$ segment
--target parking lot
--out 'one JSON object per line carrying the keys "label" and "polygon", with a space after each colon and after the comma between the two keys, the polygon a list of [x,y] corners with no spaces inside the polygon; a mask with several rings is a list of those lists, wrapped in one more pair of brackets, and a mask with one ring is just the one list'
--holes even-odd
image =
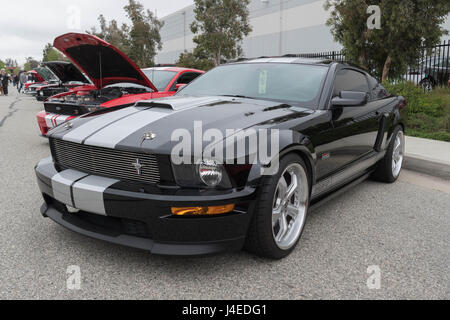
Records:
{"label": "parking lot", "polygon": [[[392,185],[367,181],[311,213],[302,239],[294,254],[281,261],[267,261],[243,252],[202,258],[177,258],[153,256],[143,251],[126,248],[87,238],[66,230],[40,215],[39,209],[43,201],[35,181],[34,166],[41,158],[49,156],[48,142],[39,135],[35,114],[43,108],[33,97],[18,96],[12,88],[12,96],[0,98],[0,299],[251,299],[450,299],[450,233],[450,182],[409,172],[403,172],[400,181]],[[81,267],[81,290],[68,290],[66,283],[68,266]],[[381,271],[381,286],[377,290],[367,285],[368,269],[373,265]]]}

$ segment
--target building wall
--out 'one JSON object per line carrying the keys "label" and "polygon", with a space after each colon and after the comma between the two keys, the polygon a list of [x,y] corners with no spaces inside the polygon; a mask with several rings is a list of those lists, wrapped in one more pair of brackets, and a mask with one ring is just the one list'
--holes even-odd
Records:
{"label": "building wall", "polygon": [[[324,8],[325,0],[252,0],[249,6],[250,16],[250,22],[253,28],[252,32],[242,43],[245,57],[254,57],[280,55],[291,53],[308,53],[339,50],[343,47],[334,41],[329,28],[325,24],[329,14]],[[192,50],[195,46],[190,26],[194,19],[193,6],[189,6],[162,19],[165,24],[161,31],[161,35],[163,42],[163,48],[156,58],[156,63],[175,63],[182,52]],[[447,20],[446,27],[448,27],[449,20]]]}

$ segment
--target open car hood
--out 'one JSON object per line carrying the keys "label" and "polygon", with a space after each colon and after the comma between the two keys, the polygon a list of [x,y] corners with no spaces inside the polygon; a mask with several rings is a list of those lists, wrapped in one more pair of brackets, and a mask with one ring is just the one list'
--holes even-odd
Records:
{"label": "open car hood", "polygon": [[63,83],[76,82],[89,83],[89,82],[80,70],[76,66],[69,62],[55,61],[47,62],[43,63],[44,66],[51,70],[56,77]]}
{"label": "open car hood", "polygon": [[133,83],[145,86],[150,88],[156,92],[156,88],[131,59],[118,49],[108,43],[93,35],[76,33],[69,33],[58,37],[54,41],[53,46],[64,54],[86,74],[97,88],[102,88],[105,86],[120,83]]}
{"label": "open car hood", "polygon": [[38,67],[38,68],[35,69],[28,72],[28,73],[33,74],[38,82],[43,82],[48,81],[55,80],[50,71],[46,70],[48,69]]}

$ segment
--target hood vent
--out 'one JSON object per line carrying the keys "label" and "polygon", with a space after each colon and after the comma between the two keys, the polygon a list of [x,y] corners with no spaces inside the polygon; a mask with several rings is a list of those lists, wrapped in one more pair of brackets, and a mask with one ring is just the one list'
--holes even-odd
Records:
{"label": "hood vent", "polygon": [[172,106],[172,105],[165,103],[161,103],[149,101],[142,101],[136,103],[135,107],[140,108],[157,108],[174,110],[174,108]]}

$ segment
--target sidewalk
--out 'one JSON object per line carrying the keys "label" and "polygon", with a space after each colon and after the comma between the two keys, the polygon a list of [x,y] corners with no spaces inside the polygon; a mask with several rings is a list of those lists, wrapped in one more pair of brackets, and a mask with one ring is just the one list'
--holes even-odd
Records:
{"label": "sidewalk", "polygon": [[445,142],[419,138],[411,137],[406,137],[406,153],[404,167],[406,169],[423,173],[441,178],[450,180],[450,142]]}

